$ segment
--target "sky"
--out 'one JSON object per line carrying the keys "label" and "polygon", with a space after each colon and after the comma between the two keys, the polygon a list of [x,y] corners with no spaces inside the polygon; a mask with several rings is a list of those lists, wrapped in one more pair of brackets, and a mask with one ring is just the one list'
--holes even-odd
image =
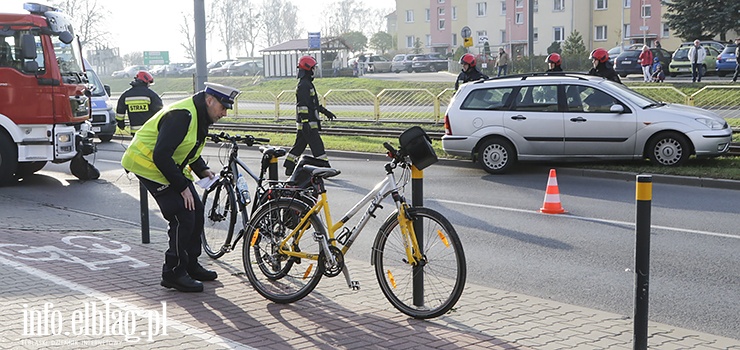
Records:
{"label": "sky", "polygon": [[[192,12],[193,2],[186,0],[97,0],[99,4],[103,5],[112,13],[109,17],[111,40],[117,42],[122,55],[130,52],[155,51],[169,51],[171,63],[185,61],[184,50],[181,46],[179,27],[183,20],[181,15],[182,11]],[[299,21],[303,21],[303,26],[307,31],[319,31],[321,24],[318,20],[324,7],[328,7],[335,0],[291,0],[300,10]],[[0,0],[0,12],[27,13],[23,10],[22,3],[27,2],[49,3],[45,0]],[[226,54],[217,38],[207,38],[208,60],[211,61],[226,58]],[[355,0],[363,3],[368,7],[383,9],[395,7],[395,0]],[[207,0],[206,7],[211,2]]]}

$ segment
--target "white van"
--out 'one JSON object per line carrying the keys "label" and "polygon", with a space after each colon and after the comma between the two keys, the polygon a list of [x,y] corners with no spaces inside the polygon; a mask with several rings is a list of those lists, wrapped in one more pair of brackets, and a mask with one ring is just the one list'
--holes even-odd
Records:
{"label": "white van", "polygon": [[91,89],[92,125],[92,130],[99,139],[103,142],[107,142],[111,140],[116,130],[115,110],[110,98],[110,86],[103,84],[94,70],[89,64],[87,60],[84,60],[85,68]]}

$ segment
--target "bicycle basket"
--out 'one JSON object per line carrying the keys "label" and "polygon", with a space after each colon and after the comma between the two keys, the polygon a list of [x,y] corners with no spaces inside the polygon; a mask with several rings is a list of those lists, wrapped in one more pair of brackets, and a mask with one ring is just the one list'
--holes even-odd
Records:
{"label": "bicycle basket", "polygon": [[399,143],[402,152],[409,155],[412,163],[417,169],[421,170],[437,162],[438,158],[431,144],[431,140],[424,130],[418,126],[413,126],[402,133],[399,137]]}

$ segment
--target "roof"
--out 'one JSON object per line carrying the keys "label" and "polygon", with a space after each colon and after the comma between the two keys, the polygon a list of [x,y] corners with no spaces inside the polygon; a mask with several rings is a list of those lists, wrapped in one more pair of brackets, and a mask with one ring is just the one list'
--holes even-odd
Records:
{"label": "roof", "polygon": [[[262,52],[269,52],[292,51],[302,51],[317,50],[315,49],[309,49],[308,44],[308,39],[293,39],[259,51]],[[325,38],[321,38],[321,45],[322,49],[350,49],[350,48],[341,37],[327,37]]]}

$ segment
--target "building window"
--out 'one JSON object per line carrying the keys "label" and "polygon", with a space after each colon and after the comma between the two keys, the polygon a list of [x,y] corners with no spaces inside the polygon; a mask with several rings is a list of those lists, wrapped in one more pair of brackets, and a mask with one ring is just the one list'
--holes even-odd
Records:
{"label": "building window", "polygon": [[407,23],[411,23],[414,22],[414,15],[413,10],[406,10],[406,21]]}
{"label": "building window", "polygon": [[538,0],[534,0],[534,6],[533,10],[536,14],[538,11],[538,6],[539,8],[538,3],[539,1]]}
{"label": "building window", "polygon": [[626,39],[630,37],[631,35],[630,24],[624,24],[623,27],[623,38]]}
{"label": "building window", "polygon": [[445,14],[445,8],[443,7],[438,7],[438,15],[440,16],[444,16]]}
{"label": "building window", "polygon": [[457,9],[456,7],[452,7],[452,20],[457,20]]}
{"label": "building window", "polygon": [[414,41],[415,41],[413,36],[406,36],[406,47],[409,48],[413,48],[414,46]]}
{"label": "building window", "polygon": [[480,2],[476,4],[477,6],[477,15],[478,17],[482,17],[486,16],[487,10],[487,2]]}
{"label": "building window", "polygon": [[429,47],[432,45],[432,39],[431,35],[427,34],[426,37],[426,46]]}
{"label": "building window", "polygon": [[438,24],[438,29],[440,30],[444,30],[445,28],[445,20],[443,19],[439,19]]}
{"label": "building window", "polygon": [[650,18],[651,16],[651,5],[642,5],[642,10],[641,12],[642,18]]}
{"label": "building window", "polygon": [[662,22],[661,25],[661,37],[666,38],[670,37],[670,29],[667,23],[666,22]]}
{"label": "building window", "polygon": [[596,9],[599,10],[606,10],[608,7],[607,0],[595,0],[596,2]]}
{"label": "building window", "polygon": [[454,34],[453,32],[452,37],[452,46],[456,46],[458,45],[457,42],[457,34]]}
{"label": "building window", "polygon": [[501,35],[501,43],[505,43],[507,42],[506,31],[504,30],[502,30],[500,31]]}
{"label": "building window", "polygon": [[554,0],[554,4],[553,11],[564,11],[565,7],[565,0]]}
{"label": "building window", "polygon": [[504,16],[506,15],[506,1],[501,1],[501,15]]}
{"label": "building window", "polygon": [[595,40],[598,41],[603,41],[607,40],[607,28],[606,24],[601,26],[596,26],[595,29]]}
{"label": "building window", "polygon": [[523,0],[515,0],[515,7],[518,8],[523,8],[524,6],[524,4]]}
{"label": "building window", "polygon": [[429,22],[431,18],[431,14],[430,9],[426,8],[428,9],[425,9],[425,21],[428,22]]}
{"label": "building window", "polygon": [[539,28],[535,27],[533,29],[533,41],[536,42],[538,41],[538,29]]}
{"label": "building window", "polygon": [[562,42],[565,40],[564,31],[564,27],[553,27],[553,40],[557,42]]}
{"label": "building window", "polygon": [[624,8],[630,8],[631,6],[631,0],[623,0],[623,4]]}
{"label": "building window", "polygon": [[443,4],[441,3],[445,3],[445,0],[438,0],[438,3]]}
{"label": "building window", "polygon": [[522,24],[524,23],[523,18],[524,18],[523,13],[519,12],[515,13],[515,23],[518,24]]}

